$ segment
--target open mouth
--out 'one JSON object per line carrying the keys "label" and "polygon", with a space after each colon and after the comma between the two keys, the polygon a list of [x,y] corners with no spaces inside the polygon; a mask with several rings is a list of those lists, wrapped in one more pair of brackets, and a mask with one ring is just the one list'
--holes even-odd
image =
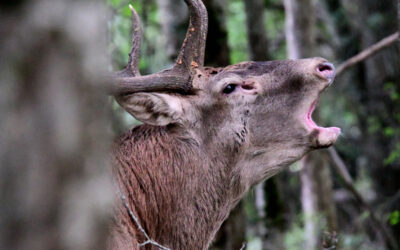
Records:
{"label": "open mouth", "polygon": [[341,129],[337,127],[327,127],[327,128],[319,126],[314,122],[312,118],[312,114],[316,107],[318,103],[318,97],[311,105],[310,109],[309,110],[306,115],[306,125],[310,132],[311,131],[317,131],[317,146],[322,147],[324,147],[332,145],[337,139],[341,132]]}

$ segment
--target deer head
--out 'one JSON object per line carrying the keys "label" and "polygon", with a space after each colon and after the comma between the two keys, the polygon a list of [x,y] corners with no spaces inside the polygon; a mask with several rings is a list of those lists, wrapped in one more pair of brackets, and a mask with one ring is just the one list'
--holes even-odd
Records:
{"label": "deer head", "polygon": [[[333,65],[321,58],[264,62],[245,62],[223,68],[203,67],[207,25],[207,12],[201,0],[185,0],[190,12],[190,23],[187,34],[175,65],[171,68],[151,75],[141,76],[138,67],[141,38],[141,29],[138,15],[133,9],[133,44],[127,67],[113,77],[113,93],[118,103],[128,112],[146,125],[130,132],[116,146],[115,158],[118,166],[117,174],[121,190],[132,198],[129,204],[134,213],[140,214],[142,220],[153,237],[175,249],[205,249],[230,210],[249,187],[264,179],[273,175],[311,150],[332,145],[340,134],[340,129],[319,127],[313,121],[311,116],[321,92],[331,84],[335,75]],[[128,232],[135,232],[133,237],[141,237],[126,218],[126,212],[122,211],[120,219]],[[131,241],[127,240],[116,240],[117,244]],[[186,235],[191,235],[190,241]]]}
{"label": "deer head", "polygon": [[222,156],[239,157],[238,165],[242,165],[240,170],[251,185],[273,174],[278,170],[301,157],[310,150],[333,145],[341,130],[337,128],[324,128],[316,125],[311,117],[320,93],[332,83],[335,75],[333,65],[321,58],[264,62],[245,62],[223,68],[203,67],[207,25],[207,12],[201,0],[184,0],[190,9],[190,23],[187,34],[175,65],[170,69],[151,75],[141,76],[138,70],[138,65],[141,36],[141,29],[138,15],[133,9],[133,44],[128,65],[123,71],[119,72],[115,78],[114,94],[118,102],[125,110],[144,123],[159,126],[168,126],[185,133],[204,145],[204,149],[215,152]]}

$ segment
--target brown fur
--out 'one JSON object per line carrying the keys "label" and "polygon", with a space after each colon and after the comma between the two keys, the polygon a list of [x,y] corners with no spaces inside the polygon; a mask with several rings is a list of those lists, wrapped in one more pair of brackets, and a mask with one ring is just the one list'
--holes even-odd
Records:
{"label": "brown fur", "polygon": [[[129,204],[139,219],[141,224],[151,238],[156,239],[160,243],[175,249],[205,249],[210,241],[212,233],[216,231],[228,214],[229,209],[232,205],[230,200],[225,198],[230,196],[232,174],[227,163],[215,156],[209,157],[196,142],[174,132],[169,132],[174,128],[143,125],[135,128],[130,132],[119,139],[117,143],[119,147],[115,148],[115,158],[118,168],[114,169],[119,183],[123,184],[123,191],[128,194]],[[126,225],[127,235],[134,235],[139,242],[144,242],[143,236],[127,215],[125,209],[121,207],[119,219],[119,223]]]}

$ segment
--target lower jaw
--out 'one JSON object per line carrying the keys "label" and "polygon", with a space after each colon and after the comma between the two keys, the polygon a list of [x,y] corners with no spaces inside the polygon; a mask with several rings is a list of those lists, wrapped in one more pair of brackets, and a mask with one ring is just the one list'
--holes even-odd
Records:
{"label": "lower jaw", "polygon": [[318,126],[313,120],[312,118],[312,114],[315,108],[316,104],[318,100],[316,100],[312,105],[306,117],[305,118],[305,125],[307,129],[311,132],[316,135],[316,141],[317,147],[328,147],[335,143],[341,132],[341,129],[336,127],[326,127],[328,128]]}
{"label": "lower jaw", "polygon": [[334,127],[322,128],[324,127],[316,127],[315,130],[317,130],[317,135],[316,139],[317,143],[317,147],[328,147],[335,143],[341,132],[340,128]]}

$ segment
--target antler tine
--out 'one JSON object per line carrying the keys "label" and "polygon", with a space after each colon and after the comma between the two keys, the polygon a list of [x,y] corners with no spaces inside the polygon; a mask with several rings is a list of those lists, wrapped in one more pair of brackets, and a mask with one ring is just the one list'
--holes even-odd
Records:
{"label": "antler tine", "polygon": [[128,63],[127,68],[128,69],[132,72],[133,76],[138,76],[140,75],[139,68],[140,52],[141,48],[142,36],[142,28],[139,16],[131,4],[129,4],[129,6],[132,12],[132,47],[131,51],[129,55],[129,59]]}
{"label": "antler tine", "polygon": [[142,38],[142,28],[139,16],[136,11],[130,3],[129,5],[130,10],[131,8],[132,14],[132,46],[131,51],[129,54],[129,60],[127,65],[124,70],[120,71],[117,75],[119,77],[131,77],[140,76],[139,66],[140,54]]}
{"label": "antler tine", "polygon": [[190,22],[186,37],[184,41],[177,59],[177,62],[175,67],[180,68],[184,67],[186,70],[198,67],[202,67],[204,64],[204,55],[205,51],[206,41],[208,26],[208,18],[207,11],[202,1],[203,0],[184,0],[189,9],[190,18]]}

